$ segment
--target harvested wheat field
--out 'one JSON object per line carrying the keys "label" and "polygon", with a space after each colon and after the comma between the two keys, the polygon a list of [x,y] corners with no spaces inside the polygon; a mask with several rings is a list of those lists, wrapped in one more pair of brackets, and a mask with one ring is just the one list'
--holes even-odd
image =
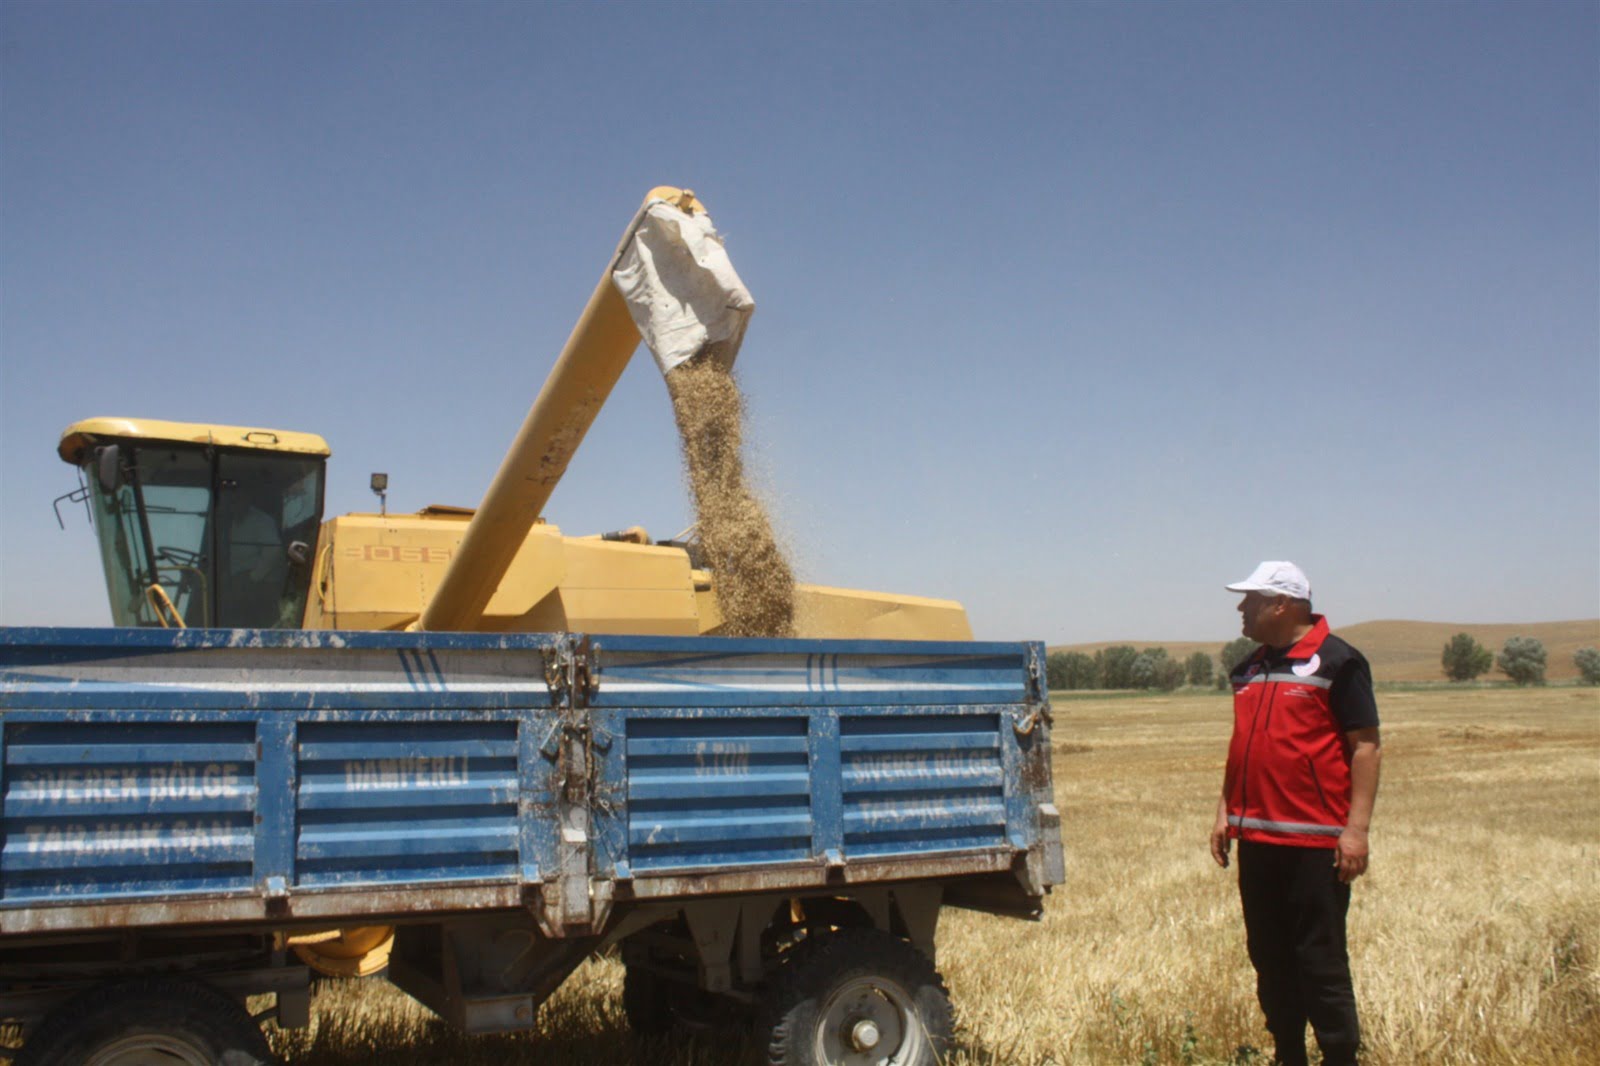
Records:
{"label": "harvested wheat field", "polygon": [[[1580,688],[1381,691],[1379,693],[1385,724],[1384,776],[1373,835],[1373,870],[1356,885],[1350,920],[1352,955],[1372,1064],[1575,1064],[1600,1062],[1600,693]],[[1232,877],[1211,864],[1205,848],[1229,725],[1225,695],[1057,698],[1056,780],[1068,850],[1068,879],[1039,925],[956,912],[941,923],[938,949],[959,1017],[954,1064],[1209,1064],[1265,1062]],[[633,1040],[622,1017],[620,963],[605,959],[589,962],[542,1008],[536,1033],[476,1039],[456,1035],[383,982],[334,984],[318,995],[312,1030],[274,1034],[277,1049],[293,1064],[434,1063],[582,1066],[625,1063],[732,1066],[752,1049],[748,1036],[727,1032],[645,1043]]]}

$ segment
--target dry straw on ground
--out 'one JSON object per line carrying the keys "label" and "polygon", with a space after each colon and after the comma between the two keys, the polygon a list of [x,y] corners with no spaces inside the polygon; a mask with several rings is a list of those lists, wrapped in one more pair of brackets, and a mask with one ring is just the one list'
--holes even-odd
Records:
{"label": "dry straw on ground", "polygon": [[743,398],[730,371],[707,359],[694,359],[668,372],[666,380],[678,425],[705,559],[713,573],[716,599],[723,618],[721,635],[749,637],[792,636],[794,625],[794,580],[791,568],[775,536],[767,511],[746,485],[742,454]]}
{"label": "dry straw on ground", "polygon": [[[1356,885],[1350,920],[1352,955],[1372,1066],[1573,1066],[1600,1061],[1600,847],[1600,694],[1594,689],[1447,689],[1379,693],[1385,724],[1384,777],[1374,830],[1372,872]],[[1067,883],[1050,898],[1042,925],[952,911],[941,920],[937,949],[959,1016],[953,1066],[1028,1066],[1265,1063],[1271,1047],[1257,1015],[1232,872],[1215,868],[1205,849],[1230,721],[1226,695],[1056,699],[1055,772],[1069,859]],[[635,1042],[620,1011],[621,965],[612,958],[587,963],[541,1010],[535,1033],[476,1039],[455,1034],[383,982],[335,984],[317,996],[314,1030],[274,1035],[290,1063],[322,1066],[365,1064],[734,1066],[754,1045],[743,1033]]]}

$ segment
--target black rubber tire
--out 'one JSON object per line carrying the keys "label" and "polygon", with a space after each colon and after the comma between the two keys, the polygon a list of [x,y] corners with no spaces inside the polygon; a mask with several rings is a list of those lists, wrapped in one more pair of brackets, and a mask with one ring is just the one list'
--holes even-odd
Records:
{"label": "black rubber tire", "polygon": [[28,1035],[12,1066],[111,1066],[119,1053],[131,1057],[136,1050],[170,1054],[173,1063],[198,1062],[214,1066],[270,1066],[276,1062],[261,1030],[239,1001],[203,983],[179,979],[151,978],[98,986],[78,995],[47,1015]]}
{"label": "black rubber tire", "polygon": [[[938,1066],[947,1056],[952,1040],[953,1021],[948,992],[930,960],[904,940],[872,929],[843,929],[811,939],[794,950],[794,957],[778,976],[769,995],[766,1020],[767,1060],[770,1066]],[[881,1042],[865,1050],[850,1042],[857,1023],[872,1020]]]}

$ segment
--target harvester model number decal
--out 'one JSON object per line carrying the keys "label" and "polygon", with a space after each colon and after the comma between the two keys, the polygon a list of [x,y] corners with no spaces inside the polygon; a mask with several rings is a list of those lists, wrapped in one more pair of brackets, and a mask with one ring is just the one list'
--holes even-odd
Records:
{"label": "harvester model number decal", "polygon": [[435,564],[448,562],[454,554],[452,548],[425,546],[404,546],[373,544],[347,546],[339,550],[340,558],[370,562],[386,562],[412,564]]}

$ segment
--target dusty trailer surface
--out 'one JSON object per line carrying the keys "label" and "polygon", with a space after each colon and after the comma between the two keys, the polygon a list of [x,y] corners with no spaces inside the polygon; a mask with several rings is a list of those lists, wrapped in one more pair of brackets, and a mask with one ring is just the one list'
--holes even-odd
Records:
{"label": "dusty trailer surface", "polygon": [[773,1063],[933,1063],[949,1034],[949,1005],[933,964],[938,913],[947,905],[1030,919],[1064,871],[1051,782],[1043,647],[1019,643],[751,640],[684,637],[142,629],[7,629],[0,639],[0,1015],[27,1029],[18,1063],[263,1062],[271,1058],[242,997],[275,992],[278,1025],[307,1024],[311,983],[295,947],[347,927],[395,926],[386,978],[471,1033],[531,1028],[540,1002],[591,952],[620,944],[628,1019],[646,1032],[698,1017],[749,1014],[765,1025]]}

